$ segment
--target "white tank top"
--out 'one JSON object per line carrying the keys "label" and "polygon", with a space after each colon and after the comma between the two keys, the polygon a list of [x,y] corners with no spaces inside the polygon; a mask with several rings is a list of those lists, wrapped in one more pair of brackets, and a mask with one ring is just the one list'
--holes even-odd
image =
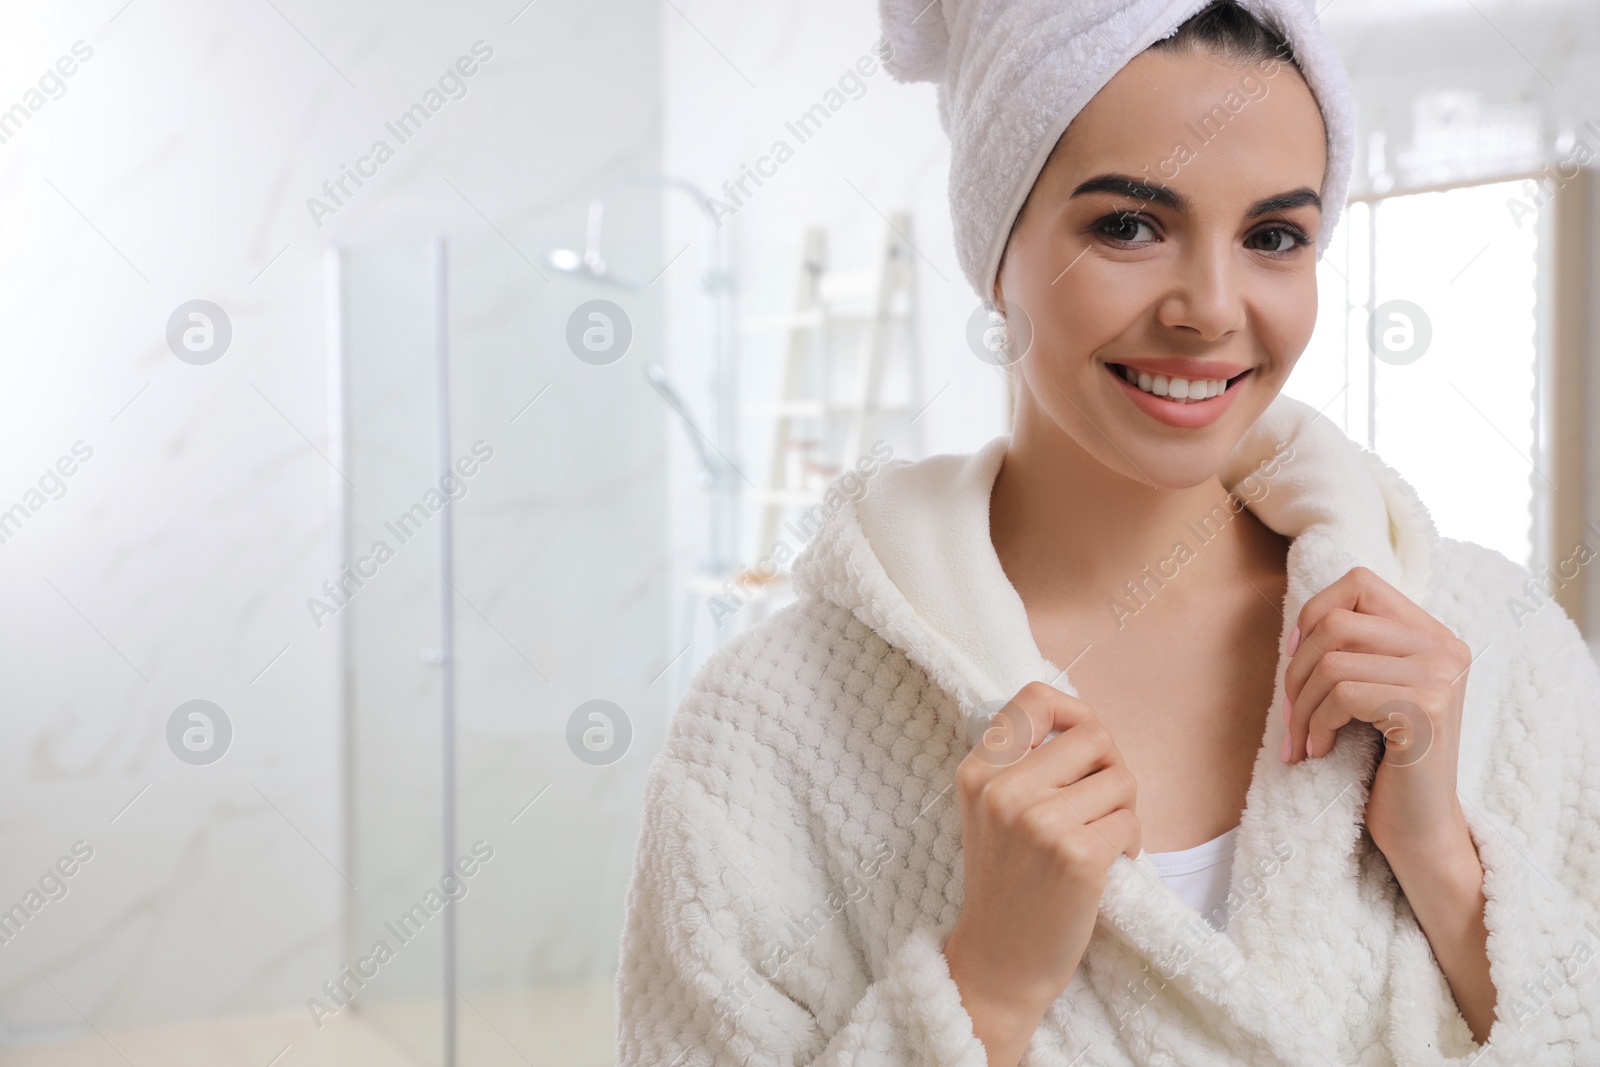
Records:
{"label": "white tank top", "polygon": [[1224,906],[1229,889],[1235,837],[1238,830],[1237,826],[1217,837],[1188,849],[1160,853],[1140,852],[1154,865],[1158,872],[1180,897],[1219,931],[1226,928],[1228,915]]}

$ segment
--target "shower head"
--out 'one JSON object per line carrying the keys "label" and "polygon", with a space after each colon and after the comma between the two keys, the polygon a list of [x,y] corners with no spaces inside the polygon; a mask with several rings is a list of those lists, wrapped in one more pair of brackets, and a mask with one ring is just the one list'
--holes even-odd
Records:
{"label": "shower head", "polygon": [[611,273],[604,259],[594,252],[579,253],[571,249],[559,248],[549,252],[546,258],[549,265],[563,272],[591,280],[632,290],[644,289],[644,284]]}

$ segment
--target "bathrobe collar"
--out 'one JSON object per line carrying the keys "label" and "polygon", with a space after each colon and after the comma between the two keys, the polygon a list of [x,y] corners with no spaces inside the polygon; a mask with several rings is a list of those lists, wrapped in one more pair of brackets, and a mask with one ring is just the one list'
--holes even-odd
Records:
{"label": "bathrobe collar", "polygon": [[[1280,394],[1243,437],[1220,471],[1223,486],[1237,493],[1266,526],[1291,539],[1277,681],[1235,846],[1233,884],[1287,854],[1297,858],[1276,877],[1315,886],[1339,884],[1361,831],[1369,781],[1380,753],[1376,731],[1341,730],[1332,753],[1290,767],[1277,758],[1285,727],[1275,709],[1282,703],[1286,637],[1305,601],[1356,565],[1366,566],[1418,603],[1427,591],[1437,530],[1415,492],[1394,471],[1303,402]],[[970,455],[939,454],[916,462],[892,461],[870,478],[864,495],[838,509],[794,564],[795,589],[840,604],[914,661],[959,702],[967,746],[980,739],[994,707],[1036,679],[1076,695],[1069,674],[1038,651],[1019,595],[1004,574],[989,535],[989,495],[1010,439],[1001,435]],[[1138,861],[1113,864],[1100,910],[1102,924],[1137,953],[1156,960],[1181,954],[1187,961],[1171,981],[1202,1002],[1218,1006],[1291,1060],[1311,1053],[1271,1001],[1270,991],[1289,978],[1266,973],[1268,952],[1252,954],[1251,947],[1281,942],[1294,915],[1295,888],[1234,900],[1225,936],[1212,930],[1165,885],[1142,854]]]}

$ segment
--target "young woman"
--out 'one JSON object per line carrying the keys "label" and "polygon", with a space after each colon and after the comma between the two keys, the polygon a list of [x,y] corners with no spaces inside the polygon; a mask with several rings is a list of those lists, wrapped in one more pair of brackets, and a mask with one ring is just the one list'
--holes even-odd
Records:
{"label": "young woman", "polygon": [[[964,267],[1004,316],[1015,388],[1015,431],[972,454],[888,464],[827,521],[793,566],[798,601],[727,645],[699,673],[650,772],[618,979],[620,1065],[813,1065],[1600,1064],[1600,673],[1572,622],[1505,556],[1440,536],[1410,486],[1309,407],[1279,394],[1316,321],[1315,265],[1349,175],[1348,110],[1309,15],[1295,4],[1085,4],[946,0],[923,37],[900,35],[899,71],[945,70],[940,103],[956,147],[951,188]],[[1025,53],[1052,32],[1080,38],[1082,104],[1029,170],[1030,146],[1005,148],[1036,71],[1062,70]],[[1008,75],[982,36],[1007,33],[1022,53]],[[995,192],[1019,172],[1026,180],[1018,211]]]}

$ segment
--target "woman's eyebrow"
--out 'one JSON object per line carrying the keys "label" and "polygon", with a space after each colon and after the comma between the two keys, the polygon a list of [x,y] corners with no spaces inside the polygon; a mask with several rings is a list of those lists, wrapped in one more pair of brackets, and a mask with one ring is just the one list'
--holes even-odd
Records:
{"label": "woman's eyebrow", "polygon": [[[1089,178],[1074,188],[1071,197],[1097,192],[1107,192],[1165,206],[1180,214],[1188,214],[1191,205],[1188,199],[1165,185],[1154,185],[1128,175],[1111,173]],[[1271,213],[1308,205],[1322,209],[1321,197],[1311,188],[1302,187],[1291,191],[1262,199],[1252,204],[1245,214],[1248,219]]]}

